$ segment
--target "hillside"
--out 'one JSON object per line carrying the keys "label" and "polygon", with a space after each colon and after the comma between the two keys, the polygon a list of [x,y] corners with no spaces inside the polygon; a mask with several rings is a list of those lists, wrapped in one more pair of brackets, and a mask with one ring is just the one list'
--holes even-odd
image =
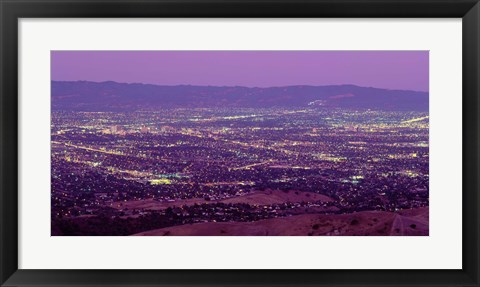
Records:
{"label": "hillside", "polygon": [[239,87],[199,86],[182,85],[178,86],[165,86],[146,84],[132,84],[112,82],[64,81],[51,81],[51,90],[52,110],[97,111],[123,111],[170,108],[256,108],[293,107],[332,107],[362,109],[428,111],[428,92],[423,92],[382,89],[349,85],[315,86],[294,86],[261,88]]}
{"label": "hillside", "polygon": [[141,236],[310,236],[399,236],[424,236],[429,234],[428,221],[429,208],[427,207],[416,209],[397,212],[366,211],[349,214],[335,215],[309,214],[305,214],[288,217],[269,219],[252,222],[212,222],[191,224],[158,229],[139,233],[134,235]]}

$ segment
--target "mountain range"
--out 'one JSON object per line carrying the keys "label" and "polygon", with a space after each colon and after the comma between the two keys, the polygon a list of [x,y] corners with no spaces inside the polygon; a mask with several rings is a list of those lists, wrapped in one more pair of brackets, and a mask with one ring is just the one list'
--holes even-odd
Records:
{"label": "mountain range", "polygon": [[305,107],[388,110],[415,111],[428,111],[429,96],[428,92],[423,92],[403,90],[393,90],[347,85],[312,86],[304,85],[262,88],[258,87],[224,86],[204,86],[182,85],[173,86],[133,83],[74,81],[51,81],[51,102],[52,110],[92,111],[126,111],[171,108],[248,108]]}

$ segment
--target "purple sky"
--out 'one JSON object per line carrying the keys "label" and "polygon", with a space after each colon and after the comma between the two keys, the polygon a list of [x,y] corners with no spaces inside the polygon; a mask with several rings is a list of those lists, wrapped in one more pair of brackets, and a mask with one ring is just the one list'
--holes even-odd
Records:
{"label": "purple sky", "polygon": [[392,89],[402,89],[422,91],[429,91],[429,51],[51,51],[51,72],[52,80],[63,80],[113,81],[129,83],[147,83],[165,85],[176,85],[181,84],[227,86],[270,87],[274,86],[352,84],[362,86]]}

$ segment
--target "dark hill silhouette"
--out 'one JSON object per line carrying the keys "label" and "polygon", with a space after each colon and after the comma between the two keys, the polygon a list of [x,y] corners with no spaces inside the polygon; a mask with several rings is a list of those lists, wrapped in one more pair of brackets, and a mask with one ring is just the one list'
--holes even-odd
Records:
{"label": "dark hill silhouette", "polygon": [[112,82],[66,81],[51,81],[51,88],[52,110],[100,111],[111,111],[186,107],[191,108],[211,108],[215,107],[248,108],[295,107],[333,107],[357,109],[394,110],[428,111],[428,92],[423,92],[400,90],[391,90],[350,85],[310,86],[303,85],[295,86],[261,88],[212,86],[194,86],[188,85],[168,86],[136,83],[132,84]]}

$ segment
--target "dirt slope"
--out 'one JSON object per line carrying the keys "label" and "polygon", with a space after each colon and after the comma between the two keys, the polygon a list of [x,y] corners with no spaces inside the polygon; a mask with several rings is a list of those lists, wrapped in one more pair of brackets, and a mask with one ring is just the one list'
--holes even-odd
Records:
{"label": "dirt slope", "polygon": [[144,232],[134,235],[145,236],[305,236],[309,235],[316,236],[328,235],[339,236],[387,236],[392,235],[401,236],[408,235],[413,236],[428,235],[428,207],[397,212],[367,211],[349,214],[333,215],[305,214],[282,218],[267,219],[254,222],[232,222],[216,223],[214,222],[191,224],[160,229]]}

